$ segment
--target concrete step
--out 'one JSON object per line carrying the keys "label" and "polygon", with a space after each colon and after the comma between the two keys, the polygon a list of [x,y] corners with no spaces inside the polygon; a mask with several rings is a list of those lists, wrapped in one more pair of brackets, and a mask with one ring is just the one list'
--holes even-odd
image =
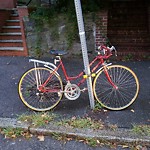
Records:
{"label": "concrete step", "polygon": [[0,40],[0,42],[6,43],[13,42],[11,43],[15,43],[24,42],[21,40]]}
{"label": "concrete step", "polygon": [[16,35],[14,36],[22,35],[22,33],[20,32],[11,32],[13,33],[9,32],[11,33],[0,33],[0,35],[9,36]]}
{"label": "concrete step", "polygon": [[9,16],[18,17],[18,14],[16,12],[15,14],[12,14]]}
{"label": "concrete step", "polygon": [[21,40],[0,40],[0,46],[5,47],[22,47],[23,45],[23,41]]}
{"label": "concrete step", "polygon": [[6,20],[6,26],[20,26],[20,21],[18,20]]}
{"label": "concrete step", "polygon": [[21,26],[3,26],[2,28],[2,32],[7,33],[11,32],[12,33],[17,32],[21,32]]}
{"label": "concrete step", "polygon": [[23,51],[25,49],[22,47],[0,47],[0,51]]}
{"label": "concrete step", "polygon": [[21,26],[4,26],[1,28],[6,29],[21,29]]}
{"label": "concrete step", "polygon": [[19,20],[6,20],[6,22],[19,22]]}

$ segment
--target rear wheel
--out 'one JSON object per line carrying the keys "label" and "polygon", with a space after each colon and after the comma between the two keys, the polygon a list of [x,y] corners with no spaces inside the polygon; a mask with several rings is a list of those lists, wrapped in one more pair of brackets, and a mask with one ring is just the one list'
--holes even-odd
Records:
{"label": "rear wheel", "polygon": [[126,108],[132,104],[135,100],[138,94],[139,90],[139,83],[137,77],[134,72],[130,69],[124,66],[118,65],[113,65],[106,68],[110,77],[112,81],[118,88],[113,87],[108,80],[103,69],[97,75],[93,83],[93,89],[96,100],[104,107],[105,107],[111,110],[121,110]]}
{"label": "rear wheel", "polygon": [[[33,110],[40,111],[45,111],[49,110],[53,108],[58,104],[62,97],[63,85],[60,76],[51,70],[46,68],[38,67],[40,68],[33,68],[27,71],[21,78],[19,84],[19,94],[22,101],[26,106]],[[38,89],[40,88],[39,87],[51,76],[50,80],[47,83],[44,88],[47,89],[43,92]]]}

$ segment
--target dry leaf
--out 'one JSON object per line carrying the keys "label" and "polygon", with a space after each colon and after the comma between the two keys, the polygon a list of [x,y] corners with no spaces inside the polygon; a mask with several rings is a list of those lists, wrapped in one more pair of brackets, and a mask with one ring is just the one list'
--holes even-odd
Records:
{"label": "dry leaf", "polygon": [[76,117],[75,116],[70,119],[72,120],[76,120]]}
{"label": "dry leaf", "polygon": [[47,120],[45,120],[45,123],[48,124],[50,122]]}
{"label": "dry leaf", "polygon": [[131,111],[132,112],[134,113],[135,112],[132,108]]}
{"label": "dry leaf", "polygon": [[141,145],[137,145],[136,148],[137,150],[141,150],[142,148],[142,146]]}
{"label": "dry leaf", "polygon": [[42,117],[46,117],[48,115],[45,113],[40,116]]}
{"label": "dry leaf", "polygon": [[15,138],[16,138],[16,135],[14,134],[10,137]]}
{"label": "dry leaf", "polygon": [[42,135],[40,135],[37,137],[39,140],[40,141],[44,141],[45,139],[46,138]]}
{"label": "dry leaf", "polygon": [[128,148],[130,146],[126,145],[122,145],[122,148]]}
{"label": "dry leaf", "polygon": [[67,138],[67,141],[71,141],[73,139],[71,138]]}
{"label": "dry leaf", "polygon": [[86,140],[79,140],[79,142],[84,142]]}
{"label": "dry leaf", "polygon": [[100,142],[101,141],[97,140],[97,143],[100,144]]}

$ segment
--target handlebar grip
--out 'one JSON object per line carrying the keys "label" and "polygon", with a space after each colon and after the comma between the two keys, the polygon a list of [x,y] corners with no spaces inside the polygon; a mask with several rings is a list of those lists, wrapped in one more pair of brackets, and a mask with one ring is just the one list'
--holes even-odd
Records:
{"label": "handlebar grip", "polygon": [[115,52],[116,57],[117,56],[117,52],[115,47],[113,46],[109,47],[103,46],[105,45],[101,45],[97,48],[99,49],[101,54],[103,55],[107,55],[110,54],[114,49]]}

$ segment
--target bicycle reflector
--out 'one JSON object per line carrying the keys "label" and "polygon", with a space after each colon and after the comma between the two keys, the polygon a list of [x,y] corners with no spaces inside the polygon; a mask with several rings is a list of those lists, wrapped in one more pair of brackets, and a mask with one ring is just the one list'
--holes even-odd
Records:
{"label": "bicycle reflector", "polygon": [[91,77],[95,77],[96,75],[97,74],[93,73],[89,76],[90,75],[83,75],[83,78],[86,79],[91,76]]}
{"label": "bicycle reflector", "polygon": [[95,77],[96,75],[96,73],[92,73],[92,75],[90,76]]}
{"label": "bicycle reflector", "polygon": [[83,75],[83,78],[86,79],[88,78],[88,75]]}

